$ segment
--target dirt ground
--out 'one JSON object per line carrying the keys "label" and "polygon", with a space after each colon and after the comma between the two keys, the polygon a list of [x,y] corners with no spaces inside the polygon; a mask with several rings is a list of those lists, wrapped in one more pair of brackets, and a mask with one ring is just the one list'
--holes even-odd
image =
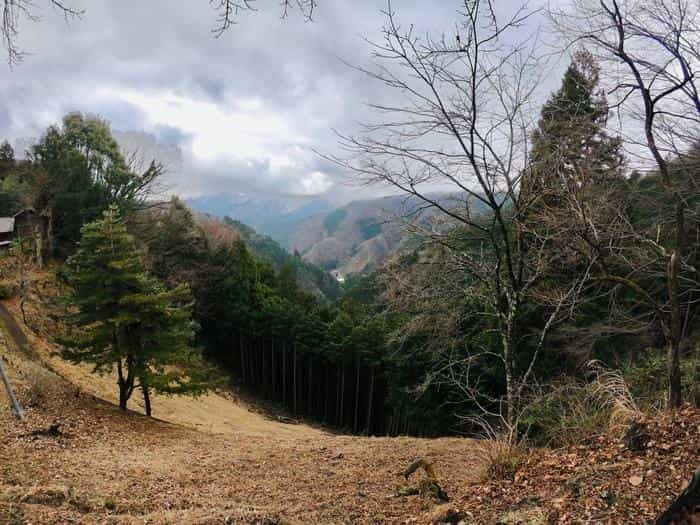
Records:
{"label": "dirt ground", "polygon": [[[436,504],[420,497],[395,497],[396,491],[407,483],[398,474],[412,461],[421,456],[433,461],[446,490],[456,492],[474,473],[475,463],[470,439],[367,438],[335,435],[301,424],[282,424],[251,410],[241,401],[213,393],[198,399],[157,397],[154,401],[155,420],[140,415],[138,403],[133,403],[134,412],[123,413],[116,408],[114,378],[92,375],[87,367],[73,366],[50,354],[49,344],[27,333],[34,352],[29,354],[15,344],[4,325],[6,344],[0,347],[19,397],[24,403],[28,418],[17,422],[2,392],[0,407],[0,524],[123,524],[140,523],[168,524],[281,523],[399,523],[433,510]],[[55,423],[60,424],[59,435],[41,435]]]}
{"label": "dirt ground", "polygon": [[[629,452],[613,436],[559,451],[533,450],[512,480],[484,481],[483,442],[467,439],[371,438],[335,435],[303,424],[291,425],[271,420],[229,396],[214,394],[197,399],[157,397],[154,401],[155,420],[143,416],[136,402],[127,414],[116,409],[114,378],[94,376],[87,368],[70,365],[51,355],[50,345],[24,328],[32,351],[15,343],[2,317],[0,351],[27,414],[25,421],[16,421],[4,393],[0,391],[0,525],[77,524],[416,524],[441,523],[441,518],[460,510],[463,524],[534,524],[556,523],[647,524],[677,496],[700,461],[700,412],[689,408],[676,414],[651,418],[648,422],[652,439],[643,452]],[[399,473],[419,456],[431,461],[451,501],[442,505],[422,496],[396,497],[397,491],[408,485]],[[10,303],[11,318],[18,318]]]}

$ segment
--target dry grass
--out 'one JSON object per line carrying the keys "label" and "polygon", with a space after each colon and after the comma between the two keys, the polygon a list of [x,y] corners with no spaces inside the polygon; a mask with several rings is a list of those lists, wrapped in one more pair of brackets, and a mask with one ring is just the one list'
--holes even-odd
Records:
{"label": "dry grass", "polygon": [[481,479],[488,481],[494,481],[513,480],[518,471],[527,459],[527,449],[522,445],[510,443],[508,440],[500,439],[490,439],[482,442],[478,445],[476,454],[481,465]]}
{"label": "dry grass", "polygon": [[[476,468],[470,439],[363,438],[331,435],[304,425],[285,425],[271,420],[215,393],[196,400],[184,398],[157,398],[154,404],[157,421],[133,412],[122,413],[112,404],[116,391],[112,377],[92,375],[87,367],[76,367],[50,355],[53,349],[45,340],[27,333],[40,358],[57,371],[55,375],[24,354],[10,350],[9,373],[27,410],[27,420],[18,423],[6,405],[0,403],[0,521],[21,520],[34,524],[185,524],[262,523],[271,524],[398,523],[414,518],[421,524],[423,515],[433,509],[433,504],[420,497],[395,498],[394,493],[405,482],[399,473],[418,456],[433,462],[443,487],[451,494],[458,494]],[[56,422],[61,424],[59,436],[35,434]]]}
{"label": "dry grass", "polygon": [[37,407],[53,397],[62,393],[63,389],[61,378],[41,364],[33,362],[25,361],[22,368],[21,379],[23,386],[20,396],[27,407]]}

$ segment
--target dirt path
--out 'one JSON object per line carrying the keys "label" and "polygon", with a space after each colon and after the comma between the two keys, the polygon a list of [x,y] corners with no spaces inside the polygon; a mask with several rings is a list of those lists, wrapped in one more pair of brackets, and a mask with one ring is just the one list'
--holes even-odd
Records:
{"label": "dirt path", "polygon": [[34,350],[30,342],[14,317],[8,310],[4,303],[0,302],[0,322],[4,328],[4,332],[8,338],[8,342],[13,345],[20,352],[31,359],[37,359],[39,356]]}

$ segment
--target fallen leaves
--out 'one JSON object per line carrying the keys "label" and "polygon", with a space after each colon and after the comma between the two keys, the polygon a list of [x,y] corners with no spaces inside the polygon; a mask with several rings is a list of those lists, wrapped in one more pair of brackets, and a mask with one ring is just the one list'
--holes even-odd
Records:
{"label": "fallen leaves", "polygon": [[637,487],[641,485],[643,482],[643,476],[634,475],[629,477],[629,482],[633,487]]}

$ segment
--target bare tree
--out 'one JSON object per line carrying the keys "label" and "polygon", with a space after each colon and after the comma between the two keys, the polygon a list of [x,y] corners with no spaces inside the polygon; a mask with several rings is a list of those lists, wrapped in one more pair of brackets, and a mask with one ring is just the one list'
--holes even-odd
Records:
{"label": "bare tree", "polygon": [[[698,274],[692,263],[693,250],[689,249],[689,203],[698,191],[673,173],[668,159],[674,157],[682,164],[700,137],[700,103],[696,76],[700,67],[700,5],[693,0],[575,0],[565,12],[555,11],[550,14],[555,26],[569,44],[585,43],[600,62],[613,107],[618,108],[623,135],[630,156],[639,158],[643,166],[652,164],[659,174],[670,213],[658,205],[659,215],[645,233],[627,228],[625,235],[633,238],[636,247],[645,249],[644,256],[624,275],[606,275],[612,280],[643,297],[656,314],[667,344],[668,406],[676,409],[682,402],[680,356],[687,334],[687,320],[693,305],[692,290],[698,286],[688,277]],[[648,292],[641,277],[649,267],[661,273],[665,286],[660,299]],[[630,254],[617,252],[621,261]]]}
{"label": "bare tree", "polygon": [[[36,22],[40,20],[37,7],[33,0],[2,0],[3,4],[2,22],[0,24],[0,35],[7,53],[7,60],[10,68],[22,61],[26,54],[18,45],[20,23],[23,18],[31,22]],[[209,0],[209,3],[218,14],[216,24],[212,31],[215,36],[219,37],[236,23],[238,16],[243,12],[254,12],[258,10],[258,2],[254,0]],[[280,0],[281,17],[286,18],[291,10],[295,9],[302,13],[307,20],[311,21],[318,4],[318,0]],[[59,9],[68,20],[81,18],[84,13],[84,9],[75,9],[61,0],[43,0],[49,5]]]}
{"label": "bare tree", "polygon": [[[217,26],[213,29],[213,33],[218,37],[235,24],[238,16],[241,12],[258,10],[256,0],[209,0],[219,14],[217,20]],[[295,8],[305,16],[307,20],[311,20],[317,5],[317,0],[281,0],[281,14],[282,18],[286,18],[290,10]]]}
{"label": "bare tree", "polygon": [[[3,0],[3,4],[2,21],[0,25],[0,35],[7,53],[7,61],[10,66],[16,65],[24,58],[25,54],[17,45],[17,39],[19,32],[20,20],[23,18],[35,22],[39,20],[35,4],[32,0]],[[84,10],[74,9],[59,0],[46,0],[48,4],[60,10],[67,19],[81,18]]]}
{"label": "bare tree", "polygon": [[[373,44],[377,70],[362,70],[370,77],[394,90],[396,102],[372,104],[381,117],[378,122],[366,124],[360,136],[341,136],[341,145],[347,153],[332,160],[352,170],[363,183],[387,185],[411,197],[417,211],[430,209],[439,220],[421,228],[423,239],[446,250],[441,269],[433,265],[432,280],[437,281],[448,275],[456,276],[453,293],[473,298],[485,308],[481,315],[489,320],[499,339],[498,350],[478,349],[477,355],[494,355],[502,367],[505,383],[504,398],[483,404],[485,414],[501,418],[513,437],[524,392],[533,377],[536,363],[549,331],[569,312],[581,286],[577,278],[546,296],[546,313],[533,343],[525,344],[524,308],[542,292],[540,285],[554,263],[548,234],[526,242],[520,223],[533,204],[518,190],[528,167],[535,92],[544,73],[543,63],[536,55],[537,42],[509,44],[508,40],[533,13],[522,7],[513,11],[505,21],[498,17],[491,3],[483,0],[465,0],[461,7],[461,20],[454,35],[437,39],[416,36],[413,27],[402,29],[389,3],[383,41]],[[447,361],[445,371],[468,396],[474,394],[476,385],[468,373],[474,354]],[[450,191],[451,199],[436,198],[435,190]]]}

